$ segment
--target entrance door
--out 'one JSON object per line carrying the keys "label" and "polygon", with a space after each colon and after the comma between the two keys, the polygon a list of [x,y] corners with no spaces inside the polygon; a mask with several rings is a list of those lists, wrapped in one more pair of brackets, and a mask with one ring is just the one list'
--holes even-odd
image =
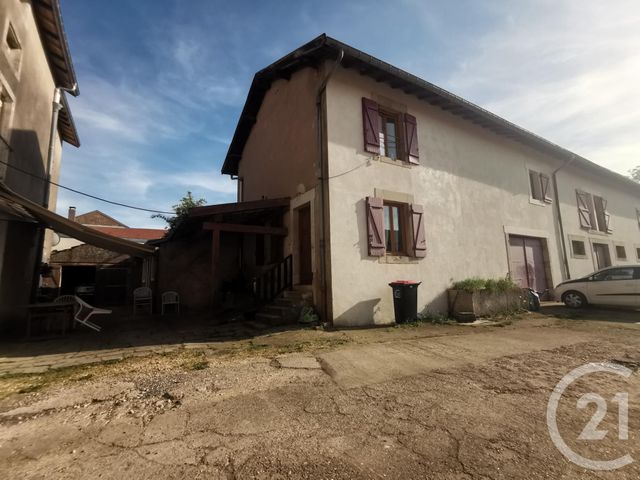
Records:
{"label": "entrance door", "polygon": [[593,243],[593,247],[594,257],[596,260],[596,268],[597,270],[611,266],[611,258],[608,245],[600,243]]}
{"label": "entrance door", "polygon": [[313,279],[311,249],[311,216],[310,205],[307,204],[297,210],[298,228],[298,254],[299,276],[299,283],[305,285],[312,284]]}
{"label": "entrance door", "polygon": [[541,292],[548,288],[548,284],[544,258],[544,247],[543,240],[538,238],[516,236],[510,235],[509,240],[510,273],[513,281],[523,288],[530,288],[536,291]]}

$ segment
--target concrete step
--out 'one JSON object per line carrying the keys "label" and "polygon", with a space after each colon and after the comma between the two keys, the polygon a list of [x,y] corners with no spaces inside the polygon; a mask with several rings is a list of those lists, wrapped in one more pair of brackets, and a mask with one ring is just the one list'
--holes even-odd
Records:
{"label": "concrete step", "polygon": [[294,314],[297,309],[294,305],[282,305],[272,304],[270,305],[266,305],[259,310],[262,312],[271,314],[284,316],[293,312]]}
{"label": "concrete step", "polygon": [[305,300],[310,300],[312,297],[312,292],[293,290],[286,290],[282,292],[282,298],[296,300],[300,301]]}
{"label": "concrete step", "polygon": [[276,305],[284,307],[295,308],[297,308],[297,305],[301,302],[297,301],[293,301],[295,300],[279,297],[275,299],[274,300],[272,305]]}
{"label": "concrete step", "polygon": [[269,324],[277,323],[278,322],[282,320],[282,316],[273,314],[259,311],[260,312],[257,312],[254,319],[260,322],[265,322]]}

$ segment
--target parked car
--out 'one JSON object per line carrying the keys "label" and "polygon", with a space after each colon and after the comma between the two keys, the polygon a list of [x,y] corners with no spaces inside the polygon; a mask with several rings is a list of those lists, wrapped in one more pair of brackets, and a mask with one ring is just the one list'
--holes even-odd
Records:
{"label": "parked car", "polygon": [[570,280],[560,283],[555,289],[555,298],[565,303],[568,307],[575,308],[583,307],[589,304],[640,307],[640,265],[607,267],[582,278]]}

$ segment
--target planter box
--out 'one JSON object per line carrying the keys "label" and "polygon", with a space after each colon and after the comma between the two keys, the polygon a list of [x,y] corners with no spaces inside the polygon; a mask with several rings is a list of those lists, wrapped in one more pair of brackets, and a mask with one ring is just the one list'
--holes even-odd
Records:
{"label": "planter box", "polygon": [[480,317],[485,317],[508,313],[516,311],[522,308],[522,291],[519,289],[510,290],[503,292],[494,292],[483,290],[472,292],[450,289],[448,291],[449,309],[450,315],[460,321],[473,321]]}

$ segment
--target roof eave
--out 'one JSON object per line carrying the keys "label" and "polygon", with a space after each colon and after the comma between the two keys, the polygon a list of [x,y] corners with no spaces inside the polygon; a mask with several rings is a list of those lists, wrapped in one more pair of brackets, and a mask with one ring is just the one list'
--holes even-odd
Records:
{"label": "roof eave", "polygon": [[36,20],[45,52],[53,75],[57,86],[65,89],[74,96],[79,96],[79,90],[76,75],[73,65],[62,18],[59,0],[33,0],[32,3]]}
{"label": "roof eave", "polygon": [[583,157],[541,137],[479,106],[418,77],[332,38],[322,34],[303,46],[278,60],[255,75],[222,168],[222,174],[237,175],[239,163],[245,143],[255,122],[261,103],[273,80],[280,78],[287,78],[295,71],[309,65],[309,55],[316,61],[335,57],[341,49],[345,54],[341,63],[342,67],[356,69],[360,74],[369,76],[380,82],[386,83],[407,93],[497,134],[545,152],[575,165],[579,165],[599,175],[604,175],[640,191],[640,184],[622,175],[600,166]]}

